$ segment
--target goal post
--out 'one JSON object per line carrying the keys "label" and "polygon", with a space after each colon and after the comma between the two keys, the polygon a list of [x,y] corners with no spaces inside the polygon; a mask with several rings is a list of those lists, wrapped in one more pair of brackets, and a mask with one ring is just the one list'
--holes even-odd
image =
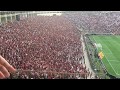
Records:
{"label": "goal post", "polygon": [[99,43],[94,43],[94,44],[98,51],[101,50],[102,52],[102,45]]}

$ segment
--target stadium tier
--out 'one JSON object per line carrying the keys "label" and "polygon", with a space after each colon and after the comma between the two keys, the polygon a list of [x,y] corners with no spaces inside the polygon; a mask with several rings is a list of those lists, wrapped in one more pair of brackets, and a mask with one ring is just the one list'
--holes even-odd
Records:
{"label": "stadium tier", "polygon": [[[27,70],[44,71],[53,72],[54,75],[54,72],[60,73],[58,72],[67,73],[80,73],[84,74],[83,78],[87,78],[84,76],[87,75],[88,71],[86,70],[85,66],[78,62],[82,59],[83,54],[82,51],[81,42],[80,38],[81,36],[79,32],[75,26],[73,24],[63,17],[55,16],[51,17],[43,16],[39,16],[37,17],[33,17],[27,18],[23,20],[11,22],[4,24],[0,27],[0,35],[1,33],[0,40],[0,54],[12,65],[17,69]],[[74,76],[74,78],[77,78],[79,76]]]}
{"label": "stadium tier", "polygon": [[100,11],[92,11],[94,12],[90,11],[92,12],[82,11],[84,12],[75,12],[67,13],[66,16],[67,18],[76,24],[76,26],[77,26],[85,30],[87,34],[88,33],[97,33],[101,34],[102,32],[102,34],[107,33],[120,34],[120,28],[119,30],[120,26],[120,12],[110,11],[106,12]]}

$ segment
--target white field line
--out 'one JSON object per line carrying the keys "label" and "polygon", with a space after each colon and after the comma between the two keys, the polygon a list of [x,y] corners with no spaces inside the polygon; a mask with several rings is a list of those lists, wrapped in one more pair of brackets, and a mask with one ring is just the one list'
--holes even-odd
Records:
{"label": "white field line", "polygon": [[[103,40],[104,41],[112,41],[110,40]],[[97,40],[97,41],[101,41],[101,40]],[[114,42],[113,40],[112,42]]]}
{"label": "white field line", "polygon": [[[120,75],[120,74],[116,73],[115,69],[113,67],[107,58],[105,54],[104,54],[109,64],[112,68],[116,75]],[[106,46],[110,51],[112,55],[112,53],[111,50]],[[96,43],[97,43],[95,39],[94,38],[93,36],[93,40],[94,39]]]}
{"label": "white field line", "polygon": [[[117,44],[119,44],[119,47],[120,45],[117,41],[113,41]],[[112,54],[113,54],[110,49],[106,46],[109,50],[111,53]],[[118,52],[118,54],[119,54],[119,53]],[[116,60],[117,60],[117,59],[116,58]]]}
{"label": "white field line", "polygon": [[105,56],[108,62],[112,68],[116,75],[120,75],[120,74],[117,73],[109,61],[106,56],[105,54]]}
{"label": "white field line", "polygon": [[119,39],[120,39],[120,38],[117,37],[119,36],[114,36]]}
{"label": "white field line", "polygon": [[[117,44],[118,44],[119,47],[120,45],[120,43],[116,42],[118,41],[113,41]],[[117,46],[117,45],[116,44],[116,46]]]}
{"label": "white field line", "polygon": [[113,54],[111,53],[104,53],[107,54]]}
{"label": "white field line", "polygon": [[[110,60],[117,60],[116,57],[114,57],[112,53],[108,53],[110,54],[104,52],[105,55],[106,53],[106,57]],[[115,58],[113,59],[109,59],[108,55],[111,56],[112,54],[112,58]]]}
{"label": "white field line", "polygon": [[111,50],[107,47],[106,44],[101,44],[104,45],[106,46],[105,47],[111,52],[108,54],[112,54]]}
{"label": "white field line", "polygon": [[[110,52],[111,55],[112,53],[112,52],[108,49]],[[93,40],[94,39],[97,44],[96,40],[95,40],[93,36]],[[97,41],[101,41],[102,40],[97,40]],[[104,45],[107,47],[105,44],[101,44]]]}
{"label": "white field line", "polygon": [[110,61],[114,62],[112,61],[116,62],[120,62],[120,61],[112,60],[108,60]]}
{"label": "white field line", "polygon": [[[106,54],[104,51],[104,53],[109,60],[117,60],[118,61],[116,58],[115,56],[114,58],[113,54]],[[112,56],[113,57],[108,57],[110,56],[112,55]],[[109,55],[109,56],[108,56],[108,55]]]}
{"label": "white field line", "polygon": [[[109,61],[111,61],[107,59],[106,54],[105,56],[110,65],[114,71],[116,75],[120,75],[120,74],[116,73],[115,69],[113,67]],[[111,53],[112,54],[113,54],[111,50],[106,46],[107,48]]]}
{"label": "white field line", "polygon": [[108,62],[112,68],[116,75],[120,75],[120,74],[117,73],[109,61],[106,56],[105,56]]}
{"label": "white field line", "polygon": [[[111,53],[104,53],[107,54],[113,54]],[[118,52],[116,55],[120,55]]]}

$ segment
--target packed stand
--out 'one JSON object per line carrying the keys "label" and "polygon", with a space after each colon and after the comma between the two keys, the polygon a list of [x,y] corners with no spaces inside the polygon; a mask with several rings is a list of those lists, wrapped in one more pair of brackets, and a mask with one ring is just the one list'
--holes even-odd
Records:
{"label": "packed stand", "polygon": [[[56,77],[57,78],[62,78],[59,73],[59,72],[66,73],[70,73],[66,75],[67,78],[87,78],[90,74],[89,70],[86,70],[86,66],[79,62],[82,58],[83,54],[82,50],[80,37],[80,33],[74,25],[64,17],[54,16],[50,17],[44,16],[39,16],[37,17],[31,18],[27,18],[23,20],[13,22],[9,22],[0,26],[0,55],[1,55],[15,68],[23,71],[17,73],[16,76],[10,77],[13,78],[17,77],[20,78],[49,78],[51,77],[52,79]],[[71,73],[78,73],[81,75],[74,75],[74,77],[69,75],[73,75]],[[43,74],[45,73],[40,73],[42,72],[46,72],[44,76]],[[48,72],[52,72],[52,78],[50,73]],[[57,74],[53,73],[56,72]],[[29,71],[24,71],[27,70]]]}
{"label": "packed stand", "polygon": [[66,17],[70,19],[69,20],[73,21],[77,26],[78,27],[82,28],[82,29],[88,33],[109,33],[116,34],[120,34],[120,12],[114,11],[115,12],[109,11],[79,11],[81,12],[77,11],[75,12],[73,12],[65,14]]}

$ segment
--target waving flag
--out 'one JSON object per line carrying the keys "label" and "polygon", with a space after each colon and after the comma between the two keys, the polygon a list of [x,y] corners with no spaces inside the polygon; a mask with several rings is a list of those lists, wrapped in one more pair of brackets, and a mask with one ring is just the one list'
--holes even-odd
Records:
{"label": "waving flag", "polygon": [[103,59],[104,55],[102,51],[98,53],[99,58],[102,59]]}

